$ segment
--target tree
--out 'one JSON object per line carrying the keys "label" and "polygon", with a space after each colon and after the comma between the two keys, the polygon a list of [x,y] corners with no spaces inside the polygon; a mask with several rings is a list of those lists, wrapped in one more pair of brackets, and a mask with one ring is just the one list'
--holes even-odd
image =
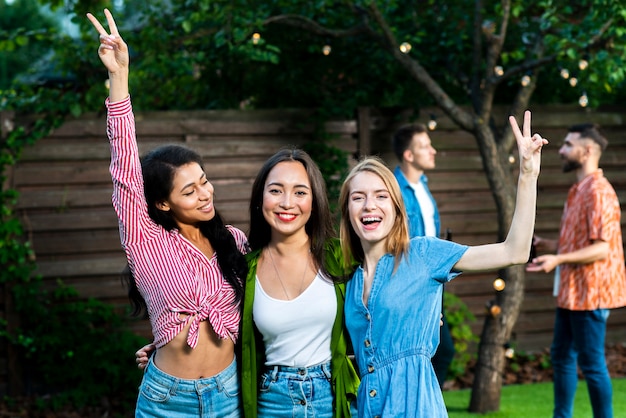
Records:
{"label": "tree", "polygon": [[[507,124],[493,115],[494,103],[506,104],[518,119],[532,101],[577,100],[585,90],[589,105],[597,105],[623,89],[626,36],[626,8],[620,0],[581,0],[575,3],[563,0],[491,1],[383,0],[294,2],[290,0],[199,0],[194,2],[170,0],[140,5],[135,2],[116,2],[120,27],[132,49],[133,73],[130,90],[141,92],[132,99],[138,109],[167,109],[259,107],[318,107],[334,114],[349,114],[359,105],[418,107],[435,104],[461,128],[475,136],[498,213],[499,238],[503,239],[513,214],[515,185],[508,158],[515,142]],[[518,316],[524,293],[524,268],[514,267],[500,273],[508,285],[497,297],[502,314],[485,319],[470,410],[481,413],[499,409],[505,346]],[[75,114],[81,107],[98,108],[104,95],[104,73],[96,58],[93,32],[83,17],[86,10],[99,10],[105,1],[72,2],[76,23],[83,28],[82,37],[71,44],[58,42],[57,59],[77,76],[70,90],[81,97],[74,105]],[[579,83],[574,89],[561,78],[560,70],[576,71]],[[320,54],[323,45],[332,47],[331,55]],[[45,2],[57,7],[66,3],[57,0]]]}

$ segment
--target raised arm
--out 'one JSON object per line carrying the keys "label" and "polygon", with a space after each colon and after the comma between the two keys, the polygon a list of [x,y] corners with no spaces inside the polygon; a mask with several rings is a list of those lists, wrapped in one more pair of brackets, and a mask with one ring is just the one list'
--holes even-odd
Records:
{"label": "raised arm", "polygon": [[509,232],[504,242],[470,247],[456,264],[455,269],[465,271],[488,270],[506,267],[511,265],[525,263],[528,259],[534,228],[536,211],[537,179],[540,171],[541,155],[541,148],[549,142],[538,134],[531,135],[531,111],[525,111],[522,131],[513,116],[508,118],[517,142],[520,160],[520,171],[519,175],[515,210]]}
{"label": "raised arm", "polygon": [[110,33],[107,32],[97,19],[92,13],[87,13],[87,16],[99,34],[100,44],[98,51],[99,56],[102,62],[108,70],[110,86],[109,93],[109,98],[110,102],[115,102],[123,100],[129,96],[128,80],[129,68],[129,60],[128,47],[119,34],[117,27],[112,15],[108,9],[104,9],[104,13],[106,17],[110,31]]}
{"label": "raised arm", "polygon": [[109,75],[110,86],[107,107],[107,135],[110,143],[111,155],[110,171],[113,183],[113,191],[112,202],[120,223],[121,241],[124,246],[142,241],[151,235],[151,231],[157,228],[156,224],[149,218],[145,200],[139,153],[135,133],[135,122],[129,95],[129,60],[128,47],[119,34],[116,24],[109,10],[105,9],[104,13],[108,23],[110,35],[92,14],[86,14],[98,33],[100,43],[98,54]]}

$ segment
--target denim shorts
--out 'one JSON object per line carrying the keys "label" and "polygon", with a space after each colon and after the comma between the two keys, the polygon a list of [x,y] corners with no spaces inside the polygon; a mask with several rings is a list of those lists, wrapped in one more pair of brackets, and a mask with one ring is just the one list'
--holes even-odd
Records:
{"label": "denim shorts", "polygon": [[139,388],[139,394],[136,407],[135,417],[151,417],[186,418],[191,417],[214,418],[237,418],[241,417],[240,389],[236,359],[225,369],[216,375],[208,378],[196,379],[180,379],[165,373],[156,367],[151,356],[145,370],[142,382]]}
{"label": "denim shorts", "polygon": [[333,418],[333,398],[331,386],[330,362],[322,364],[306,368],[279,366],[271,366],[266,369],[261,378],[258,400],[258,418]]}

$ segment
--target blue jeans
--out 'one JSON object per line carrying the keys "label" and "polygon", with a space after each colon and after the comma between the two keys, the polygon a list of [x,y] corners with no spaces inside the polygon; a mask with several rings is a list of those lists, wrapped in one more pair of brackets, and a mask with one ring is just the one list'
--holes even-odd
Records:
{"label": "blue jeans", "polygon": [[322,364],[306,368],[279,366],[271,366],[266,369],[261,378],[258,401],[258,418],[333,418],[333,398],[331,384],[330,362]]}
{"label": "blue jeans", "polygon": [[594,418],[609,418],[613,417],[612,404],[612,386],[605,359],[605,346],[606,324],[609,314],[609,309],[599,309],[591,311],[572,311],[565,309],[557,308],[555,321],[553,342],[551,348],[551,358],[554,374],[554,418],[568,418],[572,416],[574,397],[578,381],[577,366],[579,366],[586,380]]}
{"label": "blue jeans", "polygon": [[136,407],[135,417],[151,417],[184,418],[192,417],[213,418],[237,418],[241,417],[240,408],[240,387],[237,372],[237,364],[235,359],[228,367],[216,375],[208,378],[196,379],[180,379],[165,373],[157,368],[153,361],[154,356],[151,356],[145,370],[142,382],[139,388],[139,394]]}

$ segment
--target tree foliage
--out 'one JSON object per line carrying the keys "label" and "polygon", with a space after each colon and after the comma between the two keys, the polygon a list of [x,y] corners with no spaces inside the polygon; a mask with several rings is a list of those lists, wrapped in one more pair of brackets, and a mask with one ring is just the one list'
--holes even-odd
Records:
{"label": "tree foliage", "polygon": [[36,0],[17,0],[9,4],[4,0],[0,2],[0,91],[8,88],[15,77],[28,71],[36,59],[47,52],[48,44],[46,38],[54,31],[56,26],[52,19],[41,14]]}
{"label": "tree foliage", "polygon": [[[615,100],[623,79],[623,6],[616,0],[583,1],[572,4],[566,1],[495,2],[435,1],[317,1],[313,2],[200,0],[196,1],[124,2],[115,12],[133,54],[132,90],[137,92],[133,100],[138,109],[180,109],[258,107],[325,107],[339,114],[349,114],[357,106],[408,106],[417,108],[436,103],[431,90],[417,83],[406,61],[417,63],[456,104],[473,104],[488,101],[487,95],[493,94],[495,102],[510,104],[519,93],[521,77],[528,74],[535,81],[534,100],[538,102],[576,102],[584,90],[593,105]],[[74,3],[75,21],[82,29],[80,54],[73,56],[73,72],[102,95],[105,74],[94,53],[93,30],[83,16],[86,11],[99,12],[105,1],[84,1]],[[403,57],[389,53],[405,42],[411,45],[410,52]],[[559,75],[562,68],[579,79],[575,88]],[[584,70],[579,70],[578,63],[584,57],[590,65]],[[493,72],[496,65],[503,68],[503,77],[497,77]],[[331,48],[329,56],[321,53],[325,44]],[[66,3],[50,1],[51,6],[61,7]]]}

